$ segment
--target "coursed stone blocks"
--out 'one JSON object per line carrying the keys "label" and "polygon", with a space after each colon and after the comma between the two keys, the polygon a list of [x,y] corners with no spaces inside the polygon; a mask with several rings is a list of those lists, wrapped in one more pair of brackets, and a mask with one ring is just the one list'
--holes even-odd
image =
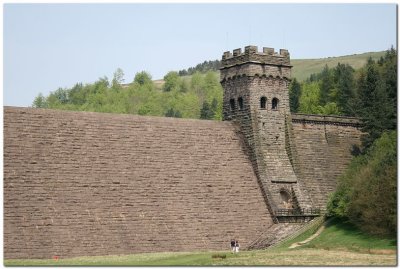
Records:
{"label": "coursed stone blocks", "polygon": [[50,258],[55,255],[66,257],[173,251],[214,250],[227,249],[231,237],[237,238],[243,246],[251,242],[273,223],[259,187],[240,132],[232,122],[221,122],[83,112],[74,112],[24,108],[4,107],[4,258]]}

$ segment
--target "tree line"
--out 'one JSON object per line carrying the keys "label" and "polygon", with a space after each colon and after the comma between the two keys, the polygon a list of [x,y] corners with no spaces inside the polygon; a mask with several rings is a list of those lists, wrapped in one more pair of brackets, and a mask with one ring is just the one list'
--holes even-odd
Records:
{"label": "tree line", "polygon": [[[397,51],[393,49],[386,51],[386,55],[376,62],[370,59],[361,70],[358,70],[353,78],[354,91],[345,95],[348,101],[343,100],[337,103],[340,110],[360,118],[363,132],[361,149],[352,153],[355,155],[346,171],[338,180],[337,190],[331,196],[327,206],[329,214],[351,222],[367,233],[377,235],[396,236],[397,230],[397,96]],[[319,83],[323,84],[320,77]],[[343,85],[348,85],[342,81]]]}
{"label": "tree line", "polygon": [[356,94],[355,83],[356,71],[349,65],[340,63],[334,68],[330,68],[326,65],[320,73],[312,74],[305,82],[300,83],[295,79],[292,81],[289,92],[290,96],[290,103],[291,111],[295,113],[297,112],[309,114],[340,115],[354,116],[352,101]]}
{"label": "tree line", "polygon": [[204,74],[196,72],[190,77],[181,77],[177,72],[171,71],[164,76],[164,84],[160,86],[155,85],[150,74],[144,71],[136,73],[133,82],[129,84],[123,84],[124,71],[118,68],[110,81],[107,77],[100,78],[93,83],[86,84],[78,83],[71,88],[60,88],[52,92],[46,97],[40,94],[34,99],[32,106],[38,108],[47,108],[82,111],[103,112],[175,117],[220,120],[222,119],[222,90],[217,72],[209,71]]}
{"label": "tree line", "polygon": [[205,61],[202,63],[198,64],[194,67],[190,67],[187,69],[185,69],[178,71],[178,73],[181,77],[182,76],[192,75],[197,72],[204,73],[208,71],[218,71],[220,67],[220,62],[219,60],[216,60],[212,61]]}

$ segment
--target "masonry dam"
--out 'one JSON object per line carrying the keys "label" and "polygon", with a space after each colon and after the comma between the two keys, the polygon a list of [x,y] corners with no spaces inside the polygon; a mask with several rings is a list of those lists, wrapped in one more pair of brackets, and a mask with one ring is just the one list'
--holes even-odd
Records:
{"label": "masonry dam", "polygon": [[328,196],[335,188],[337,176],[343,172],[350,160],[352,147],[360,143],[359,121],[355,118],[298,114],[290,113],[288,91],[291,68],[289,51],[281,49],[278,54],[272,48],[263,48],[261,53],[256,46],[247,46],[243,52],[239,49],[223,54],[221,65],[221,83],[224,89],[223,122],[203,120],[183,119],[10,107],[4,107],[4,255],[5,259],[67,257],[174,251],[215,250],[227,250],[231,238],[237,238],[243,248],[250,248],[260,241],[267,246],[291,234],[324,209]]}

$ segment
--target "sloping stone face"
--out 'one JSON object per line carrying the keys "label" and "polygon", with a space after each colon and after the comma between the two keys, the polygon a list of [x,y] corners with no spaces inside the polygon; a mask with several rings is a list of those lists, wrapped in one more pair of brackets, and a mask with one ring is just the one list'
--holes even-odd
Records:
{"label": "sloping stone face", "polygon": [[222,122],[82,112],[73,112],[22,108],[4,107],[4,258],[51,258],[54,254],[64,257],[172,251],[219,250],[228,249],[230,238],[237,238],[243,246],[251,242],[272,225],[272,220],[262,196],[242,135],[231,122]]}
{"label": "sloping stone face", "polygon": [[359,127],[359,121],[355,118],[346,117],[292,114],[292,124],[291,151],[295,160],[295,165],[300,184],[305,191],[312,202],[313,207],[325,208],[329,194],[335,190],[337,179],[344,171],[351,160],[353,147],[360,146],[362,132]]}

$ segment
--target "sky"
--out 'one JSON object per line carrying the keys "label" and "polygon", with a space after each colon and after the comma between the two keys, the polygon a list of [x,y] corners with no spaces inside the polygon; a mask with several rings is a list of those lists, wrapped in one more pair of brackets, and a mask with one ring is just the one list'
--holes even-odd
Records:
{"label": "sky", "polygon": [[20,4],[10,3],[3,6],[3,104],[9,106],[31,106],[34,99],[40,92],[45,96],[59,88],[71,88],[76,82],[91,83],[102,77],[106,76],[111,80],[116,69],[121,68],[124,72],[125,83],[131,82],[137,72],[148,71],[154,79],[161,79],[168,71],[186,69],[206,60],[220,59],[224,51],[255,45],[259,47],[272,47],[277,51],[281,48],[288,48],[292,59],[317,58],[347,55],[388,49],[392,46],[397,47],[397,35],[396,4],[274,4],[268,3],[238,4],[227,3],[213,4],[178,3],[172,4],[136,4]]}

